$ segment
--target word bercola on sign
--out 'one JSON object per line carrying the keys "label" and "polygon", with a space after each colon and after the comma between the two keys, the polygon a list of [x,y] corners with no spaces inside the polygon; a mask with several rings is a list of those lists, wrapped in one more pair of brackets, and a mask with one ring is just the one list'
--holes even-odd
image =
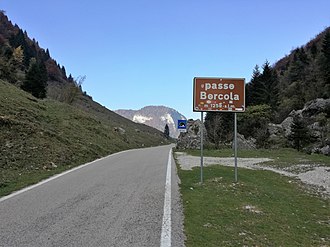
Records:
{"label": "word bercola on sign", "polygon": [[[200,99],[203,100],[207,99],[210,100],[236,100],[234,101],[240,100],[239,95],[230,91],[235,89],[235,85],[231,83],[205,83],[203,87],[203,84],[202,86],[204,89],[204,91],[200,91]],[[211,89],[214,90],[226,90],[226,92],[220,93],[214,93],[214,91],[211,93],[206,92]]]}

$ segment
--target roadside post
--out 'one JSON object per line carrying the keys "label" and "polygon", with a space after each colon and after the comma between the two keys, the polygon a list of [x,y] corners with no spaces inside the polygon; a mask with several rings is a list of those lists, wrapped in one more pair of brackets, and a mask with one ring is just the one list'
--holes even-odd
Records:
{"label": "roadside post", "polygon": [[200,153],[201,157],[200,174],[200,181],[202,185],[203,181],[203,162],[204,158],[203,151],[203,134],[204,136],[203,129],[203,110],[201,113],[201,126],[200,133],[201,137],[200,135],[201,141],[200,147],[201,155]]}
{"label": "roadside post", "polygon": [[200,133],[201,135],[200,139],[201,141],[201,183],[203,183],[203,136],[203,112],[234,112],[234,152],[235,182],[239,181],[238,180],[237,155],[237,118],[236,113],[245,111],[245,78],[224,78],[202,77],[195,77],[193,80],[193,112],[201,112],[201,122],[202,124]]}
{"label": "roadside post", "polygon": [[238,182],[238,176],[237,172],[238,174],[237,161],[237,116],[235,111],[234,116],[234,155],[235,159],[234,157],[235,170],[234,168],[235,172],[235,182]]}

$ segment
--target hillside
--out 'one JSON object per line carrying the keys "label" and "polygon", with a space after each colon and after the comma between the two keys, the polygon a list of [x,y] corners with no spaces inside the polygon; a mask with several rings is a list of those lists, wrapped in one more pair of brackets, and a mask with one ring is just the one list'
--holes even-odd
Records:
{"label": "hillside", "polygon": [[[82,164],[121,150],[165,144],[162,132],[141,124],[134,123],[104,108],[94,114],[81,110],[76,107],[50,99],[40,100],[10,84],[0,79],[0,148],[1,152],[0,161],[0,195],[17,188],[28,176],[32,183],[34,177],[45,177],[77,165]],[[94,103],[99,109],[103,107]]]}
{"label": "hillside", "polygon": [[[251,139],[259,148],[293,147],[308,152],[321,152],[330,155],[330,59],[330,26],[306,44],[292,50],[290,54],[280,59],[273,66],[267,61],[260,67],[256,64],[250,82],[246,84],[246,111],[238,116],[238,132],[247,139]],[[209,140],[218,147],[232,141],[233,114],[219,113],[207,113],[205,120]]]}
{"label": "hillside", "polygon": [[277,110],[280,120],[287,116],[292,110],[302,109],[305,103],[318,98],[330,98],[330,26],[316,36],[312,40],[301,46],[292,50],[290,54],[281,59],[272,66],[277,75],[278,83],[279,107]]}
{"label": "hillside", "polygon": [[137,110],[123,110],[125,109],[116,110],[115,112],[124,117],[133,121],[137,123],[142,123],[157,129],[163,132],[166,124],[169,126],[170,136],[174,138],[177,138],[179,134],[177,127],[177,121],[183,119],[187,119],[177,111],[171,108],[163,106],[146,106],[141,109]]}

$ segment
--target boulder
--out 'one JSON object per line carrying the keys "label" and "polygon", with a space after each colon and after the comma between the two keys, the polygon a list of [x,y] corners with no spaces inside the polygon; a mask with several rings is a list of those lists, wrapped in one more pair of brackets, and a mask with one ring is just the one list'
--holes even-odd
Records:
{"label": "boulder", "polygon": [[291,131],[291,127],[290,126],[292,122],[293,117],[289,117],[281,124],[277,124],[269,123],[267,129],[267,130],[269,134],[269,139],[268,139],[270,147],[277,148],[282,147],[285,145],[286,141],[286,136],[288,136]]}
{"label": "boulder", "polygon": [[285,137],[288,137],[291,133],[291,126],[293,122],[293,118],[294,117],[290,116],[288,117],[284,120],[283,121],[280,125],[279,123],[279,128],[283,129],[282,130],[282,131],[277,132],[279,133],[283,133]]}
{"label": "boulder", "polygon": [[253,138],[245,139],[244,135],[242,135],[238,133],[237,134],[237,148],[240,149],[249,150],[256,149],[256,140]]}
{"label": "boulder", "polygon": [[283,129],[282,125],[278,124],[269,123],[268,126],[267,131],[268,129],[268,132],[271,137],[274,136],[282,135],[283,133]]}
{"label": "boulder", "polygon": [[302,108],[302,113],[303,117],[311,117],[316,115],[320,113],[325,113],[330,114],[330,99],[325,99],[319,98],[308,102],[305,104],[303,110]]}
{"label": "boulder", "polygon": [[325,155],[330,156],[330,145],[327,145],[325,146],[320,149],[320,153]]}

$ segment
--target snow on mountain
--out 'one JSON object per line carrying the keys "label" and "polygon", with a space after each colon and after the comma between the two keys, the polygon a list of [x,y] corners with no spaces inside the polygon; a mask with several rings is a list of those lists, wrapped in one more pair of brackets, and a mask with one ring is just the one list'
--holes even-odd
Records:
{"label": "snow on mountain", "polygon": [[152,117],[147,117],[140,115],[134,115],[132,120],[135,122],[140,123],[146,123],[144,122],[149,121],[153,119]]}
{"label": "snow on mountain", "polygon": [[133,121],[138,123],[142,123],[155,128],[163,132],[167,123],[170,131],[170,137],[177,138],[179,134],[177,127],[178,120],[186,119],[186,117],[181,114],[177,111],[171,108],[163,106],[147,106],[139,110],[127,110],[121,109],[114,112]]}
{"label": "snow on mountain", "polygon": [[174,121],[172,117],[168,112],[166,115],[165,113],[165,115],[160,117],[163,122],[167,122],[169,124],[174,124]]}

